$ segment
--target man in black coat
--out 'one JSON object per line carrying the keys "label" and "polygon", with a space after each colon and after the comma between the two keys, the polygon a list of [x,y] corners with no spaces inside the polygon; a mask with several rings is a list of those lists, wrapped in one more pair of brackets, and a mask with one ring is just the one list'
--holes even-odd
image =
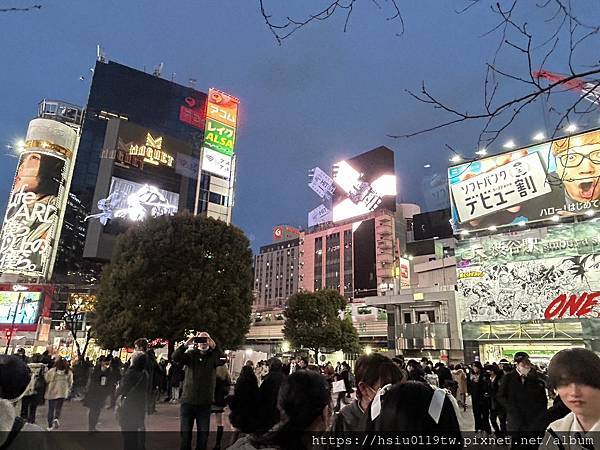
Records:
{"label": "man in black coat", "polygon": [[545,385],[530,361],[527,352],[517,352],[514,356],[515,369],[502,377],[497,394],[497,400],[504,408],[507,414],[507,431],[516,437],[520,435],[541,435],[544,431],[544,421],[548,403]]}
{"label": "man in black coat", "polygon": [[285,378],[283,371],[283,363],[277,358],[272,358],[269,362],[269,372],[260,386],[259,393],[260,403],[261,407],[259,409],[261,413],[261,431],[267,431],[280,421],[280,415],[277,403],[280,388]]}
{"label": "man in black coat", "polygon": [[95,432],[101,410],[105,404],[106,400],[111,394],[114,389],[114,386],[111,381],[110,362],[108,358],[101,356],[97,365],[92,371],[87,387],[86,395],[84,399],[83,404],[89,408],[88,424],[90,432]]}

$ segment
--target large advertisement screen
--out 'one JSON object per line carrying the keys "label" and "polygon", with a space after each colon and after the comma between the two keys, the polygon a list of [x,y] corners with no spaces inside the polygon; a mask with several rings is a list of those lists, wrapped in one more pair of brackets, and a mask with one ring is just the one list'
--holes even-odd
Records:
{"label": "large advertisement screen", "polygon": [[449,181],[454,231],[473,230],[547,219],[555,215],[562,216],[578,215],[600,207],[600,129],[564,138],[449,168]]}
{"label": "large advertisement screen", "polygon": [[456,251],[458,288],[457,296],[463,320],[470,321],[484,321],[556,319],[600,316],[600,223],[591,221],[575,224],[567,224],[557,227],[528,230],[460,241]]}
{"label": "large advertisement screen", "polygon": [[42,303],[43,296],[42,292],[24,292],[4,291],[0,290],[0,324],[12,324],[14,320],[15,325],[36,325]]}
{"label": "large advertisement screen", "polygon": [[0,272],[19,274],[29,276],[49,276],[52,264],[53,246],[57,236],[60,217],[63,212],[66,193],[65,187],[69,172],[69,164],[73,153],[76,137],[75,131],[61,123],[44,119],[37,119],[31,122],[27,135],[26,148],[20,156],[4,219],[0,241]]}
{"label": "large advertisement screen", "polygon": [[125,219],[134,222],[140,221],[150,217],[156,217],[164,215],[174,215],[178,212],[179,194],[158,188],[149,183],[145,184],[123,179],[116,177],[112,177],[109,194],[107,198],[98,201],[98,207],[101,212],[87,217],[86,219],[97,219],[105,226],[109,220],[118,219]]}
{"label": "large advertisement screen", "polygon": [[350,159],[336,163],[333,168],[333,179],[336,185],[333,200],[333,223],[361,216],[379,209],[396,210],[396,182],[394,160],[394,152],[383,146]]}

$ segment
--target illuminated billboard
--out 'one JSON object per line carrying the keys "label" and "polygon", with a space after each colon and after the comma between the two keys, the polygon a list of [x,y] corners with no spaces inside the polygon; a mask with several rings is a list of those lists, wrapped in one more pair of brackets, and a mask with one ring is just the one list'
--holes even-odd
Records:
{"label": "illuminated billboard", "polygon": [[460,241],[456,251],[457,263],[457,296],[463,320],[470,321],[484,321],[554,319],[585,317],[600,317],[600,223],[590,222],[568,224],[558,227],[542,228]]}
{"label": "illuminated billboard", "polygon": [[0,291],[0,324],[12,324],[14,319],[15,325],[35,325],[37,322],[43,297],[42,292],[26,292]]}
{"label": "illuminated billboard", "polygon": [[25,149],[20,156],[4,219],[0,241],[0,272],[34,276],[49,277],[53,263],[54,244],[57,238],[59,223],[65,207],[66,191],[71,163],[77,140],[77,133],[67,125],[49,119],[36,119],[30,122],[25,144]]}
{"label": "illuminated billboard", "polygon": [[115,177],[112,177],[109,195],[107,198],[99,200],[97,205],[100,212],[86,217],[86,220],[91,219],[96,219],[105,226],[109,220],[123,218],[135,222],[143,220],[149,217],[156,217],[164,215],[172,215],[176,214],[178,210],[179,194],[160,189],[150,184],[143,184]]}
{"label": "illuminated billboard", "polygon": [[396,211],[396,182],[393,151],[385,147],[380,147],[350,159],[336,163],[333,168],[333,179],[336,185],[333,202],[333,223],[365,215],[378,209],[385,209],[391,211]]}
{"label": "illuminated billboard", "polygon": [[205,147],[203,150],[203,157],[202,170],[219,176],[227,180],[229,180],[231,176],[232,157]]}
{"label": "illuminated billboard", "polygon": [[208,94],[204,140],[204,147],[223,154],[230,157],[233,156],[234,152],[238,114],[239,100],[232,96],[210,87]]}
{"label": "illuminated billboard", "polygon": [[449,168],[449,180],[453,226],[455,231],[472,230],[547,219],[555,215],[562,216],[578,215],[600,207],[600,131],[596,130],[459,165]]}

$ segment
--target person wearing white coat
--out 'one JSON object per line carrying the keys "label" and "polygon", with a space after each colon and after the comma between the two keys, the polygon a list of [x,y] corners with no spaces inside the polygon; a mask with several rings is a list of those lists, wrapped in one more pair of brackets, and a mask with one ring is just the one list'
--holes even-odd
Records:
{"label": "person wearing white coat", "polygon": [[60,425],[59,420],[64,400],[68,397],[73,384],[73,374],[64,358],[59,358],[56,362],[53,368],[46,372],[45,379],[47,384],[45,397],[48,402],[48,427],[50,430],[57,429]]}

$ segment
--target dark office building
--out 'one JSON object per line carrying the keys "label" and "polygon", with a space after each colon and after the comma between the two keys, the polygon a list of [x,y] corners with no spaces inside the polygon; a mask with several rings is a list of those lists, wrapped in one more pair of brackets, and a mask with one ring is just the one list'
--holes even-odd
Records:
{"label": "dark office building", "polygon": [[127,228],[127,221],[140,216],[140,198],[145,206],[152,205],[152,216],[186,210],[215,217],[229,222],[231,217],[233,181],[202,171],[200,182],[197,181],[206,120],[207,94],[116,63],[99,60],[95,67],[71,185],[69,204],[65,217],[55,271],[57,280],[66,275],[90,272],[109,259],[115,238]]}

